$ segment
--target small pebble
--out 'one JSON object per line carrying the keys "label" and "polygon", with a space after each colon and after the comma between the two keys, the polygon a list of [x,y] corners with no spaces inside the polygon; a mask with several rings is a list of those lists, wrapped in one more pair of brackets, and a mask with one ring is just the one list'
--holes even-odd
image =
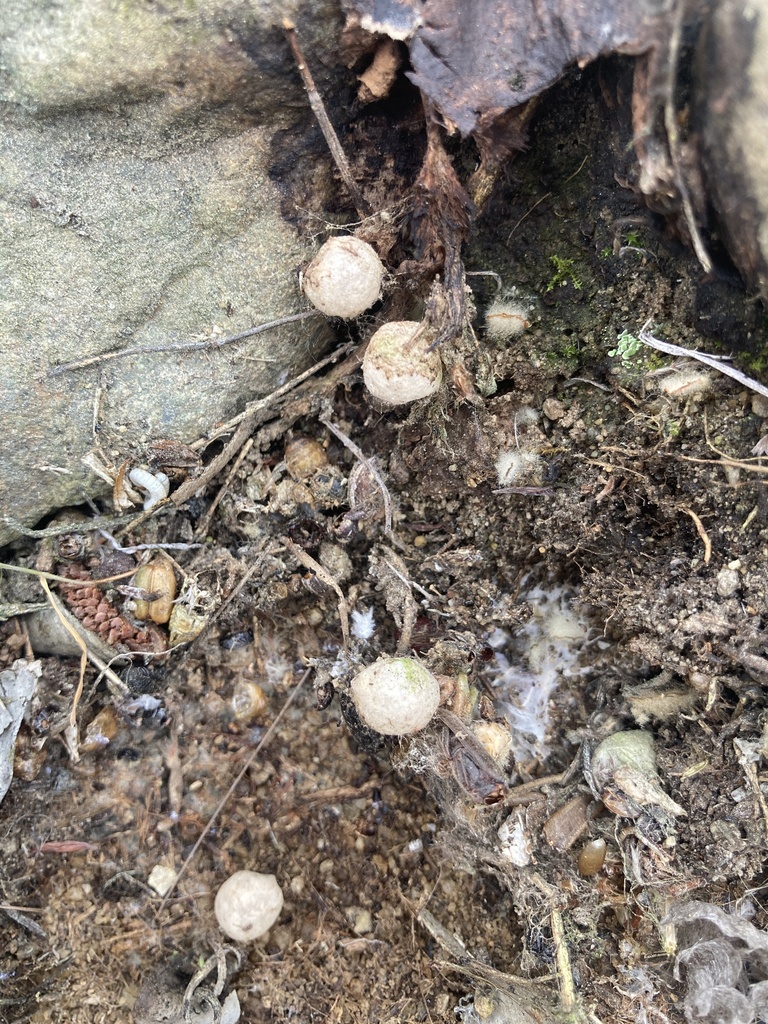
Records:
{"label": "small pebble", "polygon": [[555,421],[561,419],[565,414],[565,408],[561,402],[554,398],[548,398],[543,402],[542,409],[545,417],[551,421]]}
{"label": "small pebble", "polygon": [[739,574],[736,570],[728,568],[723,568],[718,572],[716,580],[716,588],[718,595],[722,598],[728,598],[734,596],[740,588],[740,578]]}

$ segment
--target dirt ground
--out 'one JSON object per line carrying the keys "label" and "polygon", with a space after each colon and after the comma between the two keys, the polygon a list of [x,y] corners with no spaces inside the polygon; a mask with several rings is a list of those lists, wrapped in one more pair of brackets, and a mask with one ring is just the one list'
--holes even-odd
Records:
{"label": "dirt ground", "polygon": [[[78,680],[78,658],[44,657],[38,694],[17,743],[17,774],[0,809],[0,1020],[71,1023],[182,1020],[169,1006],[224,941],[213,914],[213,895],[226,876],[243,867],[275,874],[285,893],[285,910],[267,936],[226,961],[247,1022],[557,1021],[683,1021],[686,969],[676,972],[671,912],[695,899],[766,929],[763,895],[768,814],[764,760],[768,530],[762,460],[750,452],[767,431],[768,400],[716,371],[645,348],[611,356],[623,331],[636,337],[648,319],[656,336],[692,348],[737,355],[741,368],[760,378],[766,342],[765,318],[724,264],[707,280],[668,222],[640,205],[633,190],[626,63],[615,60],[570,76],[544,99],[531,128],[529,147],[504,172],[464,254],[467,273],[492,271],[528,310],[529,328],[504,342],[489,337],[485,315],[497,295],[494,277],[469,275],[478,344],[445,352],[447,384],[431,403],[385,411],[368,401],[356,363],[324,372],[255,423],[253,443],[198,496],[120,536],[120,544],[187,544],[169,551],[203,633],[166,656],[136,656],[120,694],[89,665],[78,713],[83,751],[74,763],[63,739]],[[542,682],[531,645],[546,632],[554,687],[515,720],[514,759],[490,769],[446,717],[410,742],[388,742],[362,727],[346,691],[354,670],[397,648],[410,610],[417,614],[410,645],[437,673],[482,692],[476,717],[494,719]],[[398,120],[386,106],[369,112],[351,130],[385,156],[375,171],[382,194],[417,167],[420,154],[414,111],[397,96]],[[80,534],[19,542],[5,557],[16,565],[91,568],[109,551],[109,568],[121,570],[106,538],[85,526]],[[652,738],[659,767],[633,761],[641,782],[596,755],[606,737],[640,730]],[[365,468],[346,440],[379,466],[392,502],[393,529],[387,534],[382,494],[368,474],[352,501],[349,476]],[[2,625],[2,666],[26,655],[23,618]],[[186,872],[165,901],[147,882],[157,865]],[[319,441],[324,453],[309,470],[285,449],[297,437]],[[457,144],[452,155],[461,178],[472,170],[473,150]],[[37,583],[13,581],[15,600],[41,601]],[[355,612],[350,645],[342,645],[344,605]],[[276,155],[276,172],[295,182],[287,151]],[[209,821],[241,769],[244,774],[211,825]],[[518,459],[499,478],[497,459],[506,452]]]}

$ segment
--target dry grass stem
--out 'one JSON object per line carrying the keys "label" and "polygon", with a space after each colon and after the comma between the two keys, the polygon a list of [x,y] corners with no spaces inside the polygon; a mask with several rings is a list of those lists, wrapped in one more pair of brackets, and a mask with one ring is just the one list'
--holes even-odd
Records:
{"label": "dry grass stem", "polygon": [[90,357],[55,366],[49,372],[49,376],[56,376],[66,372],[87,367],[110,360],[124,357],[169,352],[173,353],[206,350],[215,350],[229,344],[237,342],[285,325],[321,315],[317,310],[309,310],[260,324],[234,335],[187,342],[174,342],[149,346],[136,346],[110,351]]}
{"label": "dry grass stem", "polygon": [[712,553],[712,547],[710,539],[699,516],[691,509],[681,505],[681,511],[685,512],[693,521],[697,531],[704,544],[704,563],[708,565],[710,561]]}
{"label": "dry grass stem", "polygon": [[181,867],[172,884],[165,894],[158,908],[158,915],[160,914],[181,880],[187,872],[205,838],[234,793],[238,785],[256,759],[272,738],[281,720],[298,695],[299,691],[311,673],[312,669],[307,669],[297,682],[277,715],[256,747],[250,755],[213,812]]}
{"label": "dry grass stem", "polygon": [[731,377],[748,388],[768,398],[768,387],[754,380],[739,370],[723,361],[725,357],[719,357],[687,348],[655,338],[650,332],[651,321],[649,319],[643,326],[639,335],[639,340],[648,346],[670,355],[681,356],[693,359]]}
{"label": "dry grass stem", "polygon": [[387,534],[392,535],[393,518],[391,497],[381,474],[371,459],[367,458],[359,447],[335,424],[330,419],[321,417],[320,422],[330,430],[355,456],[369,470],[381,493],[385,512],[385,530]]}
{"label": "dry grass stem", "polygon": [[334,591],[339,599],[338,608],[343,639],[345,647],[349,647],[350,636],[349,629],[349,608],[346,598],[334,577],[318,562],[298,545],[286,537],[282,537],[281,541],[296,559],[306,568],[315,573],[317,577]]}
{"label": "dry grass stem", "polygon": [[363,219],[373,212],[364,197],[352,174],[347,158],[339,139],[326,111],[324,103],[316,87],[297,37],[295,25],[288,19],[284,19],[283,26],[286,37],[294,57],[306,91],[310,105],[340,174],[352,199],[359,216]]}

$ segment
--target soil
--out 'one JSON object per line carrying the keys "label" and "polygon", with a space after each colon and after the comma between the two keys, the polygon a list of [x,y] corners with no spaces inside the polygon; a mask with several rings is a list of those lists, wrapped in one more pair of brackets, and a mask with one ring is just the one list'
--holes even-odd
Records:
{"label": "soil", "polygon": [[[203,632],[168,655],[136,656],[119,697],[89,665],[78,711],[81,738],[99,733],[74,762],[63,740],[80,673],[77,658],[45,656],[38,694],[17,742],[18,775],[1,805],[0,910],[5,911],[0,1020],[71,1023],[182,1020],[167,1008],[224,941],[213,914],[213,896],[225,877],[242,868],[276,874],[286,898],[277,926],[225,962],[247,1022],[554,1021],[565,1010],[581,1021],[683,1021],[686,983],[677,977],[667,913],[690,900],[709,902],[768,927],[762,894],[768,813],[763,755],[767,528],[763,462],[750,452],[764,434],[768,401],[722,374],[650,350],[614,355],[622,331],[636,336],[649,319],[657,336],[693,348],[740,354],[742,368],[759,374],[766,338],[764,319],[725,264],[707,280],[676,233],[680,226],[640,205],[633,190],[628,63],[609,60],[565,79],[540,103],[527,149],[504,171],[466,249],[466,272],[494,272],[531,323],[523,333],[502,341],[489,337],[483,315],[498,296],[494,277],[469,275],[477,338],[443,353],[449,381],[434,401],[389,411],[370,405],[354,358],[290,396],[257,422],[251,446],[197,497],[120,536],[120,545],[175,544],[176,577],[196,587],[188,608]],[[364,728],[346,692],[355,669],[405,644],[442,677],[455,713],[464,687],[483,695],[463,718],[444,716],[413,740],[389,741]],[[517,760],[490,766],[467,745],[465,726],[500,715],[508,662],[536,683],[526,630],[537,614],[536,594],[578,619],[580,628],[551,642],[565,658],[554,689],[538,705],[544,739],[516,738]],[[400,114],[376,104],[349,130],[393,159],[369,189],[388,194],[421,158],[411,109],[398,98]],[[18,565],[92,567],[109,543],[85,526],[81,535],[20,542],[5,559]],[[594,761],[606,736],[643,729],[652,738],[659,770],[642,767],[645,790]],[[286,445],[298,437],[323,447],[317,470],[284,469]],[[22,618],[2,626],[4,667],[26,653]],[[390,535],[379,487],[344,439],[350,439],[382,473],[394,508]],[[186,872],[164,901],[147,882],[157,864]],[[579,854],[595,839],[606,842],[605,861],[594,874]],[[473,170],[474,148],[457,142],[451,155],[463,180]],[[520,474],[497,478],[501,453],[525,456]],[[356,612],[350,646],[342,644],[345,606]],[[350,507],[347,482],[355,470],[362,490]],[[38,586],[24,582],[24,599],[40,601]],[[516,851],[503,839],[517,827]]]}

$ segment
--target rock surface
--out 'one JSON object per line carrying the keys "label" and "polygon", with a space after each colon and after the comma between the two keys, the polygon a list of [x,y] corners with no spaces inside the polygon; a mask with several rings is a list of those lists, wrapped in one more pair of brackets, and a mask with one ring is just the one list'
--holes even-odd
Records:
{"label": "rock surface", "polygon": [[768,304],[768,182],[765,171],[768,164],[768,72],[765,57],[768,40],[768,13],[763,3],[717,0],[710,7],[698,48],[698,83],[700,100],[696,127],[702,135],[705,179],[708,197],[715,207],[721,233],[731,256],[752,291]]}
{"label": "rock surface", "polygon": [[269,177],[271,141],[276,131],[294,130],[307,120],[307,102],[280,27],[285,15],[296,19],[321,88],[337,71],[334,54],[341,16],[333,3],[202,0],[155,5],[76,0],[55,7],[42,0],[7,0],[0,9],[0,191],[3,217],[0,235],[0,350],[4,367],[0,380],[0,544],[14,536],[13,524],[33,525],[47,511],[103,491],[105,485],[80,462],[94,447],[94,421],[100,447],[115,464],[140,455],[143,443],[160,437],[191,442],[253,397],[268,393],[315,360],[330,336],[323,320],[303,321],[212,352],[131,356],[52,376],[54,366],[121,347],[148,346],[233,333],[303,309],[295,272],[313,251],[281,216],[279,187]]}

